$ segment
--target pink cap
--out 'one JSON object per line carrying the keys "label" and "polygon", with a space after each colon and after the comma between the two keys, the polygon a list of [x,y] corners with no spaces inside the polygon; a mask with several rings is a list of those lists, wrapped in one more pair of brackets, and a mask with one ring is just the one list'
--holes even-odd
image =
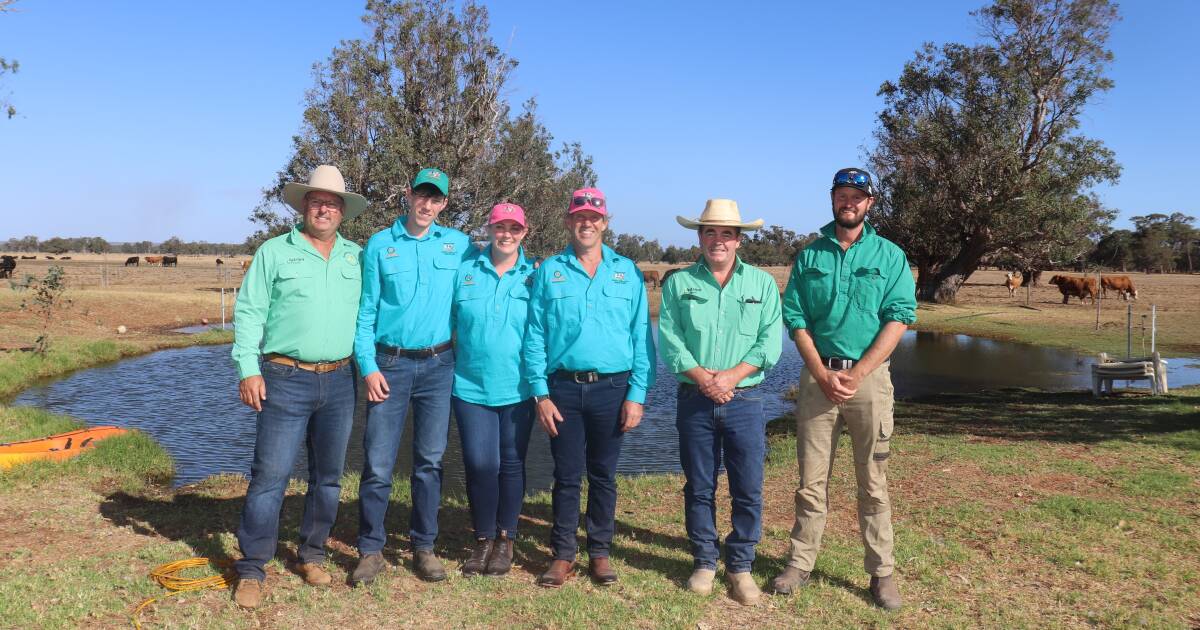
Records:
{"label": "pink cap", "polygon": [[590,211],[607,216],[605,196],[601,191],[595,188],[586,188],[577,190],[573,194],[569,204],[568,215],[581,211]]}
{"label": "pink cap", "polygon": [[511,220],[516,222],[523,227],[527,227],[525,215],[525,212],[521,206],[514,204],[505,202],[493,206],[487,224],[490,225],[506,220]]}

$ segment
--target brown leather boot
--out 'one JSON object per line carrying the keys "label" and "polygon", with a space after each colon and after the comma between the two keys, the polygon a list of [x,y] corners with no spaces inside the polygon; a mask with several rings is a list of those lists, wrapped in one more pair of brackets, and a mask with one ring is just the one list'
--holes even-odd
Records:
{"label": "brown leather boot", "polygon": [[784,571],[773,579],[771,583],[771,587],[772,591],[778,594],[789,594],[794,590],[803,587],[809,582],[810,576],[810,572],[801,570],[795,567],[787,566]]}
{"label": "brown leather boot", "polygon": [[540,576],[537,583],[540,586],[550,588],[557,588],[562,586],[574,573],[574,566],[572,562],[564,560],[555,559],[551,563],[547,571]]}
{"label": "brown leather boot", "polygon": [[511,569],[513,561],[513,542],[503,531],[497,538],[494,544],[492,552],[487,563],[485,573],[490,576],[501,576],[507,574]]}
{"label": "brown leather boot", "polygon": [[349,578],[349,582],[352,586],[367,585],[372,583],[380,573],[386,570],[387,564],[381,553],[371,553],[361,557],[357,565]]}
{"label": "brown leather boot", "polygon": [[890,612],[895,611],[901,608],[902,602],[896,583],[892,575],[881,577],[872,577],[870,584],[870,592],[875,605]]}
{"label": "brown leather boot", "polygon": [[726,573],[726,577],[730,584],[729,593],[730,597],[739,603],[747,606],[756,604],[759,600],[761,591],[749,572]]}
{"label": "brown leather boot", "polygon": [[447,578],[443,565],[432,550],[415,550],[413,556],[413,565],[415,574],[422,580],[430,582],[438,582]]}
{"label": "brown leather boot", "polygon": [[252,610],[261,605],[264,595],[264,583],[260,580],[248,578],[239,578],[236,583],[233,594],[233,598],[236,604],[243,609]]}
{"label": "brown leather boot", "polygon": [[493,541],[486,539],[477,539],[470,556],[464,563],[461,568],[461,573],[465,576],[475,576],[483,573],[487,566],[490,555],[493,550]]}
{"label": "brown leather boot", "polygon": [[332,582],[332,577],[321,565],[314,563],[303,563],[296,565],[296,572],[304,579],[305,583],[311,586],[329,586]]}
{"label": "brown leather boot", "polygon": [[609,586],[617,582],[617,575],[610,562],[608,557],[595,557],[590,559],[589,564],[589,574],[593,582],[599,586]]}

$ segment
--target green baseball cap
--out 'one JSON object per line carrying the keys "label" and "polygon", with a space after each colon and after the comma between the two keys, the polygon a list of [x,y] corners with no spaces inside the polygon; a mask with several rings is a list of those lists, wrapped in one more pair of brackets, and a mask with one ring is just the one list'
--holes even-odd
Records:
{"label": "green baseball cap", "polygon": [[412,182],[413,189],[423,184],[430,184],[436,187],[444,195],[448,195],[449,189],[449,178],[442,170],[435,168],[423,168],[416,176]]}

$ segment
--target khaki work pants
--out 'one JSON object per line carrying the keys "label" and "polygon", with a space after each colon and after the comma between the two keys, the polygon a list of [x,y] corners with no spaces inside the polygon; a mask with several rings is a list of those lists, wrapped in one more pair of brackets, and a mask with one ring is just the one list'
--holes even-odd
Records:
{"label": "khaki work pants", "polygon": [[884,363],[863,380],[855,397],[837,406],[826,398],[808,369],[802,370],[797,417],[797,452],[800,482],[795,494],[795,521],[791,534],[791,549],[788,565],[810,572],[814,567],[828,512],[827,489],[839,438],[844,428],[849,430],[852,444],[857,485],[857,503],[860,532],[865,549],[864,568],[872,576],[882,577],[892,574],[894,569],[892,525],[886,475],[893,424],[894,393],[888,364]]}

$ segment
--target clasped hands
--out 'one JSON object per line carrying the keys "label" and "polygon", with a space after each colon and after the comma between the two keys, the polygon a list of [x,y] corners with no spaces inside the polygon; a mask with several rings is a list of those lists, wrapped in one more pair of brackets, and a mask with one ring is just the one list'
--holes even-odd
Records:
{"label": "clasped hands", "polygon": [[699,391],[719,405],[725,404],[732,400],[735,395],[735,388],[739,381],[736,376],[732,374],[731,370],[716,371],[701,367],[698,378],[693,378]]}
{"label": "clasped hands", "polygon": [[826,398],[835,404],[845,403],[855,396],[862,380],[855,370],[835,370],[823,369],[821,373],[814,373],[814,377]]}

